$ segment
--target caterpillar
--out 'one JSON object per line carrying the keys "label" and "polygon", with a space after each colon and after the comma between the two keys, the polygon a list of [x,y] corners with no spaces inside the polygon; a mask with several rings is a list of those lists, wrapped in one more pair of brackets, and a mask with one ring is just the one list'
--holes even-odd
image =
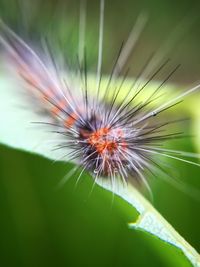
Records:
{"label": "caterpillar", "polygon": [[[145,100],[139,102],[135,101],[147,86],[164,67],[168,63],[168,59],[161,64],[143,85],[138,82],[143,72],[140,73],[120,102],[118,98],[121,93],[121,89],[127,77],[128,73],[124,76],[120,84],[115,87],[111,86],[112,80],[119,75],[129,56],[135,41],[135,37],[145,24],[145,19],[140,17],[137,27],[131,32],[127,42],[120,49],[110,76],[102,93],[101,90],[101,75],[104,9],[104,1],[101,1],[99,40],[99,55],[98,59],[96,83],[91,93],[88,88],[85,44],[80,40],[80,56],[78,60],[78,77],[81,82],[77,84],[70,81],[70,72],[66,72],[64,77],[57,67],[55,60],[51,54],[42,54],[35,51],[1,21],[0,28],[1,41],[7,53],[7,60],[23,82],[26,91],[34,104],[49,120],[45,122],[55,128],[56,133],[63,137],[62,142],[57,145],[57,149],[67,150],[66,161],[76,161],[81,168],[92,173],[95,182],[101,178],[110,180],[114,184],[117,178],[125,185],[130,182],[138,181],[149,188],[145,174],[146,170],[152,173],[160,166],[154,159],[154,155],[167,157],[191,163],[199,166],[199,164],[181,158],[176,155],[196,157],[191,153],[167,149],[160,147],[163,142],[172,139],[180,138],[180,133],[163,133],[163,129],[177,120],[162,121],[158,120],[158,115],[180,103],[184,97],[195,92],[200,88],[199,84],[169,100],[163,102],[154,108],[151,104],[161,97],[160,92],[164,84],[180,66],[176,66]],[[80,36],[84,35],[82,30]]]}

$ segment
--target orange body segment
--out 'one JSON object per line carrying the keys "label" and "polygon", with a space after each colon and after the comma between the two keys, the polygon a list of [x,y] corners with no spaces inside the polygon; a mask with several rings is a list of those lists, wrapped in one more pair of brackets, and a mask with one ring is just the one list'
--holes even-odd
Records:
{"label": "orange body segment", "polygon": [[62,100],[58,102],[56,106],[53,106],[52,110],[51,108],[51,113],[56,116],[57,114],[58,116],[58,113],[62,110],[66,108],[66,101],[67,100],[63,99]]}
{"label": "orange body segment", "polygon": [[74,112],[70,114],[69,115],[66,120],[65,119],[64,125],[68,128],[72,127],[76,122],[78,120],[78,116],[77,113]]}
{"label": "orange body segment", "polygon": [[[102,128],[91,134],[88,139],[89,144],[90,144],[95,147],[95,148],[99,154],[102,154],[106,152],[111,155],[118,149],[119,145],[115,138],[110,137],[110,138],[108,137],[110,130],[111,129],[104,127],[106,128]],[[117,137],[121,137],[123,134],[123,133],[120,129],[119,132],[117,130]],[[126,145],[125,142],[122,142],[122,145],[124,149]]]}

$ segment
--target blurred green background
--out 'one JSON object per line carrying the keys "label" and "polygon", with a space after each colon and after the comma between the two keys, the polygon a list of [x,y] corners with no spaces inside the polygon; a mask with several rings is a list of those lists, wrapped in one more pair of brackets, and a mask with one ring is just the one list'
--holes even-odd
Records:
{"label": "blurred green background", "polygon": [[[73,178],[68,181],[62,189],[56,191],[56,186],[72,166],[65,163],[54,163],[44,158],[8,148],[0,145],[0,266],[4,267],[21,266],[112,266],[174,266],[178,267],[191,266],[179,251],[145,233],[130,230],[126,225],[137,218],[136,212],[126,203],[116,196],[112,202],[112,194],[96,186],[90,195],[93,182],[89,175],[83,177],[77,187]],[[113,63],[122,41],[126,39],[138,15],[142,12],[146,12],[149,17],[148,22],[130,62],[132,77],[136,74],[147,58],[153,51],[157,51],[161,44],[169,39],[174,29],[178,27],[177,35],[182,31],[181,38],[174,45],[168,55],[171,59],[171,66],[181,63],[181,67],[172,79],[178,86],[199,80],[200,74],[200,55],[199,51],[200,41],[200,20],[199,15],[200,5],[199,1],[155,1],[118,1],[106,0],[105,11],[105,19],[103,73],[108,74],[111,70]],[[52,0],[22,1],[0,0],[0,15],[16,32],[26,39],[37,44],[40,37],[47,37],[55,48],[60,50],[73,67],[76,58],[78,37],[79,1],[58,1]],[[200,230],[199,202],[173,187],[163,182],[162,179],[155,178],[150,181],[154,197],[154,205],[158,210],[190,244],[200,251]],[[87,23],[86,44],[88,69],[95,72],[98,47],[98,25],[99,1],[88,1],[87,10]],[[169,161],[172,166],[172,173],[183,181],[189,186],[200,188],[200,170],[196,167],[187,165],[179,162]],[[183,150],[197,152],[193,139],[188,138],[170,143],[171,147]],[[191,127],[193,118],[181,125],[181,130],[189,134],[195,134]],[[186,111],[181,111],[181,116],[187,117],[192,115]],[[174,117],[180,117],[174,110]]]}

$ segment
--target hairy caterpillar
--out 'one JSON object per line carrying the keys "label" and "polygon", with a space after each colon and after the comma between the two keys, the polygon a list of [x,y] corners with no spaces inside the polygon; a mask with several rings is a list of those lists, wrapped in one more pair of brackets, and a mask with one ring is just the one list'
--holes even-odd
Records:
{"label": "hairy caterpillar", "polygon": [[[50,53],[41,55],[37,53],[5,25],[1,21],[1,40],[9,54],[7,60],[24,82],[27,93],[30,97],[39,111],[43,112],[48,119],[46,123],[54,127],[55,131],[65,139],[56,147],[67,151],[66,160],[75,161],[81,166],[82,171],[86,170],[91,172],[96,182],[99,178],[108,179],[114,184],[116,179],[120,179],[125,185],[129,182],[139,181],[149,187],[144,172],[153,172],[159,165],[152,157],[155,155],[168,157],[186,162],[190,161],[177,157],[178,153],[184,156],[196,157],[196,155],[160,147],[163,142],[172,138],[180,138],[180,133],[163,133],[163,128],[176,121],[159,121],[156,116],[180,102],[182,98],[198,90],[200,85],[195,86],[183,93],[154,107],[150,106],[161,97],[160,92],[164,83],[168,80],[178,67],[174,68],[146,99],[140,102],[135,101],[148,85],[163,68],[167,64],[168,59],[158,66],[148,80],[141,84],[139,80],[145,70],[140,73],[120,102],[118,98],[127,74],[123,78],[120,84],[113,89],[112,83],[116,76],[120,75],[121,71],[129,56],[136,40],[145,23],[145,18],[141,16],[132,31],[126,43],[120,49],[110,76],[102,93],[101,75],[103,31],[104,1],[101,1],[99,40],[99,54],[98,58],[96,84],[90,93],[88,89],[86,55],[84,47],[84,29],[80,30],[80,49],[78,63],[78,72],[79,84],[70,81],[71,73],[67,72],[64,78],[60,73]],[[80,17],[84,28],[84,14]]]}
{"label": "hairy caterpillar", "polygon": [[[93,264],[92,255],[97,255],[99,266],[110,265],[103,251],[113,255],[115,264],[119,265],[118,260],[118,250],[123,254],[122,266],[126,262],[128,245],[132,248],[130,256],[134,266],[142,265],[144,252],[147,266],[153,259],[146,254],[146,240],[143,247],[134,236],[135,248],[128,241],[128,236],[122,239],[122,228],[117,228],[116,235],[120,238],[119,243],[113,235],[104,228],[105,218],[112,217],[110,229],[116,229],[114,222],[119,223],[119,218],[114,217],[109,205],[105,205],[104,194],[110,196],[96,186],[89,200],[94,205],[94,212],[87,206],[80,192],[81,184],[73,198],[71,197],[74,183],[80,181],[86,191],[86,200],[90,189],[90,184],[110,183],[107,188],[124,199],[135,208],[140,215],[136,219],[132,217],[124,220],[134,222],[130,226],[150,233],[164,241],[181,249],[188,258],[198,266],[199,256],[191,247],[160,215],[157,211],[165,215],[181,234],[191,241],[193,246],[198,249],[198,203],[191,202],[192,208],[188,199],[158,180],[162,179],[174,184],[180,189],[197,197],[188,184],[190,180],[198,179],[198,172],[192,173],[186,163],[198,164],[199,155],[177,150],[183,147],[185,151],[191,140],[176,140],[182,136],[178,122],[196,107],[198,112],[198,93],[180,105],[175,104],[189,94],[198,91],[198,86],[184,91],[179,89],[177,84],[170,84],[171,76],[180,65],[172,67],[174,58],[168,62],[168,52],[162,57],[148,54],[149,43],[140,42],[140,32],[144,36],[144,28],[147,21],[144,14],[139,15],[127,40],[121,45],[119,41],[115,43],[119,50],[107,60],[108,53],[113,54],[109,49],[116,40],[109,34],[110,46],[106,45],[107,29],[103,30],[103,11],[100,17],[99,44],[93,40],[88,45],[87,40],[89,29],[85,29],[85,15],[83,10],[80,17],[80,25],[78,57],[73,70],[70,65],[70,54],[68,64],[63,68],[61,59],[49,49],[48,44],[43,40],[42,47],[24,37],[21,25],[18,32],[16,25],[6,23],[20,35],[22,40],[1,21],[0,32],[2,48],[1,53],[8,66],[13,71],[2,72],[0,91],[1,98],[0,113],[0,142],[11,146],[42,155],[53,160],[64,160],[64,164],[53,164],[38,157],[34,165],[34,156],[25,154],[30,160],[30,167],[27,161],[21,167],[25,172],[24,179],[21,179],[20,164],[20,152],[14,151],[14,158],[4,155],[4,149],[1,150],[3,165],[1,169],[1,178],[7,186],[14,189],[8,194],[8,200],[13,202],[13,208],[20,230],[19,240],[23,239],[24,227],[27,223],[27,217],[30,217],[30,225],[37,224],[38,214],[27,196],[32,192],[26,188],[26,183],[29,179],[26,170],[33,169],[33,175],[30,188],[34,190],[37,183],[44,188],[45,206],[41,205],[43,218],[48,210],[52,212],[52,217],[45,218],[55,230],[54,245],[59,251],[55,264],[61,265],[60,260],[60,249],[57,238],[58,229],[65,242],[63,252],[67,259],[65,265],[69,263],[69,254],[72,254],[72,265],[77,265],[74,258],[80,258],[80,265],[88,265],[89,261]],[[156,210],[131,184],[136,182],[154,191]],[[41,254],[48,258],[51,266],[56,253],[44,253],[44,244],[40,238],[36,245],[37,249],[41,245],[40,255],[33,255],[38,264]],[[131,61],[135,65],[141,55],[141,71],[133,75],[126,69]],[[94,68],[91,76],[89,58],[93,50],[92,46],[98,46],[99,59],[94,59]],[[74,177],[68,185],[54,194],[51,190],[58,183],[59,189],[70,176]],[[101,231],[95,226],[90,228],[90,215],[99,222]],[[87,246],[85,235],[81,237],[78,228],[89,237],[91,249]],[[63,31],[67,30],[71,21],[68,16],[63,27]],[[141,54],[135,49],[145,46],[148,53]],[[24,217],[26,221],[21,220],[22,215],[18,208],[26,206]],[[61,175],[56,166],[61,166],[63,174],[67,172],[66,176],[60,181]],[[3,211],[1,220],[11,228]],[[189,126],[197,119],[196,112],[190,123],[186,122],[184,126]],[[7,240],[13,239],[13,233],[9,228],[10,237],[4,230]],[[41,202],[41,187],[37,187],[40,191],[35,201]],[[112,71],[108,64],[114,56],[114,65]],[[109,76],[104,76],[104,66],[111,72]],[[28,241],[27,237],[24,243],[27,256]],[[85,223],[79,215],[79,211],[86,217]],[[33,228],[35,238],[40,229]],[[87,259],[86,264],[81,256],[82,251]],[[174,257],[166,257],[177,265]],[[120,25],[123,24],[123,12],[120,16]],[[36,40],[33,28],[30,37]],[[87,179],[88,170],[94,179]],[[173,40],[172,35],[165,34],[166,38]],[[184,179],[188,179],[188,183],[182,188]],[[41,28],[41,36],[45,36],[45,30]],[[57,43],[57,32],[52,35]],[[65,41],[72,46],[70,37]],[[71,30],[77,34],[75,24]],[[2,178],[3,168],[8,170]],[[52,23],[60,20],[60,14]],[[162,51],[167,51],[161,42]],[[191,236],[183,232],[188,229]],[[97,236],[96,232],[99,232],[102,242]],[[63,53],[62,48],[54,51]],[[134,61],[129,60],[132,52]],[[76,164],[66,164],[70,160]],[[3,190],[2,199],[6,202]],[[175,178],[181,177],[177,184]],[[97,191],[102,192],[99,199]],[[86,31],[86,43],[83,39]],[[46,171],[43,162],[47,162]],[[107,242],[108,235],[112,243]],[[39,27],[34,19],[34,26]],[[64,46],[65,51],[72,51]],[[98,197],[103,208],[98,204]],[[76,205],[77,198],[81,205]],[[99,260],[105,258],[104,264]],[[104,213],[107,207],[109,214]],[[172,138],[172,142],[164,143]],[[85,205],[89,213],[85,213]],[[72,241],[68,232],[72,233]],[[110,5],[106,1],[106,8]],[[189,158],[196,158],[192,162]],[[73,213],[80,217],[73,217]],[[91,220],[92,226],[96,222]],[[103,1],[100,8],[103,10]],[[156,175],[154,180],[151,174]],[[42,224],[41,231],[45,230]],[[39,137],[44,134],[44,139]],[[4,190],[4,184],[0,187]],[[113,246],[113,240],[117,245]],[[27,40],[26,44],[22,39]],[[182,161],[181,165],[177,160]],[[62,215],[66,213],[66,218]],[[70,249],[68,254],[68,244]],[[134,43],[138,44],[135,48]]]}

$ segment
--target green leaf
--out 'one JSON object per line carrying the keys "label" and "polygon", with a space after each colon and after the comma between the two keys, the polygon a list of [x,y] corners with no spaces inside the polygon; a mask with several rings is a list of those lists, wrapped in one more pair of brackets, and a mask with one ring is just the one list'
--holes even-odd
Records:
{"label": "green leaf", "polygon": [[[34,106],[30,104],[30,99],[27,99],[16,80],[12,80],[9,76],[9,79],[4,72],[3,76],[0,80],[0,95],[1,99],[0,112],[0,141],[1,143],[11,147],[27,151],[27,152],[36,153],[45,157],[55,160],[62,156],[59,151],[51,152],[52,145],[48,143],[49,139],[49,131],[50,130],[33,123],[38,122],[45,121],[40,113],[34,112]],[[53,134],[53,138],[55,139],[55,136]]]}
{"label": "green leaf", "polygon": [[128,224],[131,228],[144,231],[149,233],[156,237],[180,249],[183,253],[193,265],[193,266],[198,267],[200,266],[200,256],[191,245],[184,240],[184,239],[155,209],[133,186],[129,185],[128,187],[124,187],[118,180],[118,184],[114,186],[107,181],[103,180],[98,181],[99,185],[113,192],[118,195],[132,205],[138,212],[139,216],[136,222]]}
{"label": "green leaf", "polygon": [[[19,85],[11,82],[11,80],[4,73],[1,79],[0,94],[1,98],[0,113],[0,142],[6,145],[33,153],[36,153],[53,160],[64,160],[62,157],[62,153],[57,151],[52,152],[51,149],[52,146],[48,143],[50,135],[43,127],[38,127],[30,122],[35,122],[46,121],[41,118],[41,115],[34,112],[33,111],[28,100],[24,102],[25,98],[21,95]],[[104,188],[113,192],[118,195],[133,206],[138,211],[139,215],[137,222],[128,224],[131,228],[147,232],[160,239],[180,249],[192,264],[196,267],[200,267],[200,256],[176,231],[154,208],[133,186],[124,187],[120,182],[114,186],[104,179],[98,180],[98,184]],[[94,79],[90,79],[92,89],[94,83]],[[125,89],[129,88],[130,84],[127,82]],[[169,89],[169,96],[173,90]],[[106,79],[101,83],[105,85]],[[121,94],[125,93],[122,89]],[[54,135],[52,138],[55,141]]]}

